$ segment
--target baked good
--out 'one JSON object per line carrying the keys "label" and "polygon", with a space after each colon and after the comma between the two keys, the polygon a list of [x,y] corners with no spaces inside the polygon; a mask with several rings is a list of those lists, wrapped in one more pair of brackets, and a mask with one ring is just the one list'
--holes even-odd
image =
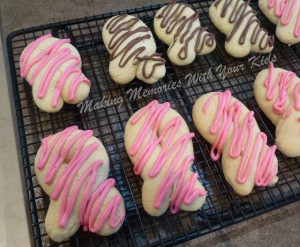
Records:
{"label": "baked good", "polygon": [[278,179],[276,175],[278,170],[278,162],[275,154],[276,146],[267,147],[267,137],[264,133],[260,131],[258,126],[254,117],[254,112],[250,111],[239,101],[231,96],[231,91],[227,90],[224,92],[213,92],[202,95],[195,103],[193,107],[192,115],[195,126],[204,139],[213,145],[210,154],[212,159],[215,161],[219,160],[222,153],[222,166],[224,175],[226,180],[237,194],[244,196],[250,194],[254,186],[267,186],[276,183]]}
{"label": "baked good", "polygon": [[21,54],[20,61],[20,72],[22,77],[25,78],[32,87],[33,98],[37,106],[42,110],[46,112],[58,112],[63,106],[64,102],[71,104],[76,104],[84,100],[89,95],[91,82],[90,82],[81,71],[81,58],[76,48],[70,44],[70,39],[59,39],[51,36],[51,34],[47,34],[40,37],[28,45]]}
{"label": "baked good", "polygon": [[124,137],[126,150],[134,166],[134,171],[136,175],[140,175],[144,181],[142,189],[142,201],[145,211],[152,216],[160,216],[170,207],[171,213],[176,213],[180,209],[186,211],[194,211],[200,209],[205,201],[206,196],[206,192],[198,179],[198,174],[191,171],[190,169],[194,159],[192,139],[195,135],[189,132],[188,127],[182,117],[174,110],[170,108],[170,102],[160,104],[155,100],[139,110],[131,116],[126,125]]}
{"label": "baked good", "polygon": [[274,68],[273,63],[269,63],[269,68],[263,70],[258,74],[254,83],[254,91],[255,97],[259,106],[265,114],[276,126],[276,144],[278,149],[287,156],[292,157],[300,156],[300,78],[293,72],[278,68]]}
{"label": "baked good", "polygon": [[37,153],[35,160],[35,170],[38,181],[46,194],[50,196],[50,202],[45,221],[45,225],[46,231],[52,240],[57,242],[61,242],[67,239],[75,233],[82,224],[84,231],[91,230],[89,231],[105,236],[115,233],[121,226],[125,216],[125,211],[123,199],[115,186],[115,179],[107,179],[109,168],[109,158],[103,145],[97,138],[93,137],[92,130],[80,131],[77,126],[72,126],[60,132],[42,139],[42,144]]}
{"label": "baked good", "polygon": [[225,51],[232,56],[239,58],[247,56],[250,52],[263,53],[269,53],[273,50],[274,40],[274,36],[269,36],[267,30],[261,27],[261,22],[256,18],[256,13],[249,5],[249,0],[245,1],[241,0],[217,0],[210,6],[209,13],[210,18],[213,23],[222,33],[226,35],[225,46]]}
{"label": "baked good", "polygon": [[214,34],[207,32],[207,27],[201,27],[198,13],[197,13],[185,4],[177,3],[170,3],[157,11],[154,20],[154,29],[159,39],[169,46],[168,52],[168,56],[171,62],[177,65],[186,65],[192,63],[197,55],[205,55],[212,52],[216,48],[216,43]]}
{"label": "baked good", "polygon": [[292,45],[300,42],[300,0],[259,0],[258,5],[261,10],[264,14],[272,23],[276,25],[276,35],[279,40],[283,43],[290,45]]}
{"label": "baked good", "polygon": [[110,55],[109,72],[114,81],[119,84],[125,84],[131,82],[135,77],[149,84],[152,84],[163,78],[166,72],[165,65],[165,61],[160,54],[156,53],[156,44],[149,28],[140,20],[137,17],[129,15],[118,15],[109,19],[105,24],[102,31],[102,36],[104,44]]}

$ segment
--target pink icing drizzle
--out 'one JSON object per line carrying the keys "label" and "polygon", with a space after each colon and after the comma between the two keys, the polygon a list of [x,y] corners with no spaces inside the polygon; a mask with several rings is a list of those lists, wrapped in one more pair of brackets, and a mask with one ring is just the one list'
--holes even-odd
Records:
{"label": "pink icing drizzle", "polygon": [[295,78],[295,74],[294,73],[289,71],[287,72],[284,71],[280,72],[275,82],[273,82],[274,66],[272,62],[270,62],[269,65],[269,71],[268,76],[264,84],[264,85],[267,89],[267,95],[266,97],[268,101],[271,101],[274,97],[275,91],[279,91],[278,97],[277,98],[273,104],[273,108],[274,112],[280,115],[284,112],[286,107],[285,105],[288,95],[287,96],[287,91],[291,83],[294,79]]}
{"label": "pink icing drizzle", "polygon": [[[203,108],[203,113],[206,113],[213,98],[214,97],[218,96],[218,106],[214,121],[210,129],[210,133],[216,136],[210,155],[213,160],[219,160],[220,156],[229,133],[233,124],[233,136],[230,145],[230,150],[229,154],[232,160],[242,156],[237,176],[237,181],[242,184],[246,182],[249,177],[251,171],[254,164],[255,158],[258,152],[258,147],[260,140],[263,147],[259,154],[259,158],[255,178],[255,184],[259,186],[268,186],[277,173],[277,167],[274,163],[274,154],[276,149],[275,145],[271,147],[266,147],[267,137],[263,132],[258,132],[255,137],[253,127],[254,129],[255,122],[252,111],[248,112],[241,124],[239,123],[241,112],[241,102],[235,101],[230,105],[231,96],[231,92],[227,90],[223,93],[219,92],[215,93],[208,99]],[[243,150],[244,145],[246,145],[245,149]],[[251,146],[253,147],[251,152]]]}
{"label": "pink icing drizzle", "polygon": [[299,11],[298,18],[296,22],[295,32],[295,36],[298,37],[300,36],[300,9]]}
{"label": "pink icing drizzle", "polygon": [[51,34],[47,34],[38,38],[30,44],[20,58],[21,64],[20,72],[22,77],[25,78],[33,66],[35,66],[32,76],[30,80],[28,79],[29,84],[32,86],[34,82],[44,67],[48,65],[48,67],[43,76],[40,84],[38,88],[37,94],[38,98],[44,98],[47,91],[50,83],[54,75],[60,68],[63,64],[69,61],[74,61],[69,65],[62,71],[56,86],[52,100],[52,107],[56,107],[60,96],[67,80],[69,76],[72,76],[72,79],[70,83],[68,98],[70,101],[74,100],[76,91],[78,87],[81,83],[85,83],[90,86],[91,84],[89,80],[83,75],[81,69],[76,68],[80,63],[80,57],[75,55],[71,55],[71,50],[67,47],[61,48],[65,44],[70,43],[70,39],[62,39],[58,40],[53,43],[46,49],[42,51],[37,55],[29,62],[29,60],[33,53],[41,43],[47,39],[52,37]]}
{"label": "pink icing drizzle", "polygon": [[298,111],[300,111],[300,100],[299,96],[300,90],[300,82],[298,82],[295,87],[294,90],[293,94],[294,100],[294,108]]}
{"label": "pink icing drizzle", "polygon": [[[288,95],[287,91],[289,87],[293,81],[296,77],[295,73],[294,73],[290,71],[281,71],[278,75],[278,76],[274,81],[274,65],[270,61],[268,75],[266,80],[265,81],[264,85],[267,89],[267,94],[266,99],[269,101],[273,99],[276,92],[278,92],[278,94],[277,98],[273,104],[272,106],[275,113],[279,114],[277,115],[282,115],[286,110],[286,102],[289,96]],[[300,111],[300,100],[299,96],[300,86],[300,82],[298,82],[295,86],[293,92],[294,104],[294,108],[299,111]],[[286,114],[286,118],[290,116],[292,114],[290,113],[291,114]]]}
{"label": "pink icing drizzle", "polygon": [[[85,231],[89,230],[93,232],[97,232],[101,229],[108,218],[110,227],[116,227],[125,218],[125,211],[117,218],[117,211],[122,201],[121,195],[117,195],[112,198],[105,209],[98,218],[100,210],[109,191],[115,184],[114,179],[108,179],[99,184],[94,191],[92,191],[99,169],[103,164],[103,160],[96,161],[86,169],[80,177],[72,192],[71,187],[78,172],[85,164],[87,160],[98,148],[98,143],[94,143],[90,144],[84,148],[85,143],[93,136],[92,131],[88,130],[74,134],[71,140],[69,138],[79,128],[76,126],[72,126],[57,134],[55,137],[51,135],[42,140],[41,155],[36,168],[43,170],[47,164],[48,168],[44,180],[46,184],[51,184],[56,176],[59,169],[67,157],[72,147],[76,146],[76,150],[68,164],[60,176],[54,187],[51,197],[52,200],[57,200],[61,195],[62,197],[58,223],[60,227],[65,227],[73,211],[78,195],[82,189],[84,190],[82,200],[80,204],[80,222],[83,226]],[[65,144],[68,138],[69,140],[68,145]],[[54,150],[51,160],[49,159]],[[47,143],[52,140],[50,145]],[[99,222],[96,222],[97,217]]]}
{"label": "pink icing drizzle", "polygon": [[291,116],[292,110],[291,108],[289,109],[283,114],[284,118],[285,119],[286,119]]}
{"label": "pink icing drizzle", "polygon": [[[131,124],[134,125],[140,121],[146,114],[146,118],[140,131],[134,143],[129,152],[130,156],[135,156],[140,150],[134,169],[135,175],[140,175],[148,160],[157,146],[161,145],[161,150],[153,166],[147,175],[151,178],[156,177],[161,171],[165,164],[174,153],[176,154],[172,160],[168,168],[165,176],[160,186],[159,192],[156,196],[154,204],[154,208],[159,208],[169,191],[175,187],[170,200],[170,209],[172,213],[177,213],[182,202],[188,205],[194,202],[198,197],[206,195],[206,191],[194,188],[198,176],[195,172],[186,180],[186,176],[191,164],[194,159],[193,155],[187,156],[184,160],[182,164],[178,164],[178,163],[184,152],[189,141],[194,137],[193,133],[184,134],[173,143],[171,143],[174,139],[176,134],[179,131],[182,119],[178,116],[169,121],[162,131],[158,130],[164,116],[170,108],[170,103],[159,104],[155,99],[145,107],[132,119]],[[144,144],[145,138],[152,129],[152,134],[148,142]]]}
{"label": "pink icing drizzle", "polygon": [[[281,1],[275,0],[268,0],[268,7],[269,9],[274,8],[275,15],[278,17],[280,17],[280,21],[282,25],[288,25],[294,13],[297,11],[296,7],[297,4],[299,0],[286,0]],[[300,10],[298,10],[299,11],[295,26],[294,33],[295,37],[299,37],[300,35]],[[289,2],[292,1],[293,1],[291,6],[289,9]]]}

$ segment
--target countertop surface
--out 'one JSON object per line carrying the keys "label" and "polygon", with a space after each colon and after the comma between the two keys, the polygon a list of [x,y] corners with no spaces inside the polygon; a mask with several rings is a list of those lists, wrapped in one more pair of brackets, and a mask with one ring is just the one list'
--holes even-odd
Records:
{"label": "countertop surface", "polygon": [[[166,2],[162,0],[143,1],[139,0],[130,1],[106,0],[88,0],[84,1],[76,0],[66,0],[62,1],[54,0],[33,0],[29,1],[17,0],[0,0],[0,22],[1,38],[3,46],[0,41],[0,75],[2,87],[0,91],[0,124],[1,128],[0,133],[0,247],[9,246],[30,246],[30,234],[29,229],[31,228],[26,216],[26,204],[24,183],[22,178],[23,172],[21,162],[18,153],[18,141],[15,126],[14,106],[10,99],[12,94],[10,84],[5,45],[5,41],[8,34],[13,31],[23,28],[28,27],[103,13],[113,11],[133,8],[151,4]],[[293,204],[221,230],[190,241],[181,246],[299,246],[300,242],[300,201]]]}

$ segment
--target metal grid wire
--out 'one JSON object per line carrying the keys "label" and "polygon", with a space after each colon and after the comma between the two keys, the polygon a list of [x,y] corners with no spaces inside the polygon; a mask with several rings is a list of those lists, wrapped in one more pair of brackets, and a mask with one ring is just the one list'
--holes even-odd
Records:
{"label": "metal grid wire", "polygon": [[[208,9],[212,1],[187,1],[200,15],[201,24],[216,33],[217,49],[209,55],[197,57],[191,65],[180,67],[172,65],[166,57],[167,47],[154,35],[160,53],[167,59],[167,75],[154,86],[145,85],[136,79],[128,85],[122,86],[114,83],[108,73],[108,54],[104,46],[101,36],[102,27],[107,19],[117,14],[132,14],[140,18],[153,30],[153,18],[156,12],[163,4],[89,17],[16,31],[8,36],[7,43],[14,98],[24,172],[24,177],[34,242],[36,246],[137,246],[174,245],[286,205],[300,199],[300,160],[295,158],[287,158],[277,151],[279,163],[279,181],[275,186],[264,188],[255,188],[249,196],[241,197],[235,194],[225,181],[220,162],[213,162],[209,155],[210,145],[201,138],[192,122],[191,113],[193,104],[200,95],[208,92],[228,89],[250,109],[254,111],[259,126],[268,136],[269,144],[274,143],[275,128],[258,107],[253,95],[252,85],[256,75],[266,64],[260,67],[252,66],[248,60],[251,55],[243,59],[235,59],[226,54],[224,47],[225,36],[214,28],[208,17]],[[103,237],[81,230],[68,241],[58,244],[50,240],[45,230],[44,221],[49,203],[49,199],[39,185],[33,169],[34,159],[42,138],[74,124],[83,129],[90,129],[94,131],[94,135],[102,141],[110,157],[110,176],[116,179],[117,186],[125,201],[127,215],[124,224],[119,232],[109,237]],[[193,167],[200,175],[203,184],[208,193],[206,202],[202,209],[192,213],[183,212],[173,215],[168,212],[159,217],[152,217],[146,214],[141,204],[141,190],[142,180],[133,173],[132,165],[125,151],[123,137],[124,127],[130,116],[153,99],[157,99],[161,102],[169,101],[172,107],[182,115],[189,127],[196,135],[193,141],[196,159]],[[40,111],[33,102],[30,85],[20,77],[19,57],[23,49],[36,38],[48,32],[59,38],[71,38],[72,43],[79,51],[82,57],[83,71],[92,83],[91,92],[88,99],[98,102],[105,98],[115,98],[122,96],[124,102],[121,106],[114,105],[85,113],[80,113],[79,107],[67,105],[58,113],[50,114]],[[275,50],[271,53],[277,57],[276,66],[300,73],[300,46],[289,47],[276,41]],[[180,80],[183,85],[179,88],[139,98],[130,98],[130,90],[141,87],[142,92]],[[230,67],[244,63],[244,70],[233,73],[224,78],[215,69],[221,64]],[[211,69],[211,78],[188,84],[186,74],[196,75]],[[262,22],[264,27],[274,33],[274,26],[258,11],[258,17]],[[253,3],[253,8],[257,10],[257,6]]]}

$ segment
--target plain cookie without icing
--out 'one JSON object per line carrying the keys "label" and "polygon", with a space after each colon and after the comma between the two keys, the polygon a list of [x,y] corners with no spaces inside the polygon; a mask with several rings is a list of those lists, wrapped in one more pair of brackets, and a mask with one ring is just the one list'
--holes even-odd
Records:
{"label": "plain cookie without icing", "polygon": [[227,53],[235,57],[239,58],[247,56],[250,52],[263,53],[269,53],[273,50],[274,40],[274,36],[269,36],[267,30],[261,27],[260,21],[256,18],[256,13],[249,5],[249,1],[237,0],[216,0],[210,7],[209,12],[209,16],[214,25],[224,34],[226,35],[225,46]]}
{"label": "plain cookie without icing", "polygon": [[115,179],[107,179],[109,168],[109,159],[105,149],[101,142],[93,136],[93,132],[89,130],[85,131],[79,130],[77,126],[72,126],[54,135],[50,135],[42,140],[42,144],[37,153],[35,160],[35,170],[37,178],[42,188],[51,198],[45,221],[45,225],[46,231],[51,239],[57,242],[62,242],[72,236],[82,224],[84,231],[90,230],[92,232],[105,236],[115,233],[122,225],[125,215],[124,201],[117,189],[114,187],[115,183]]}
{"label": "plain cookie without icing", "polygon": [[276,35],[279,40],[283,43],[290,45],[292,45],[300,42],[300,0],[259,0],[258,5],[261,10],[264,14],[270,21],[276,25]]}
{"label": "plain cookie without icing", "polygon": [[194,211],[200,209],[205,202],[206,192],[198,179],[198,174],[191,171],[191,167],[194,157],[192,139],[194,134],[189,132],[188,127],[183,119],[175,110],[171,109],[169,103],[160,104],[156,101],[153,101],[132,115],[126,124],[124,137],[126,150],[130,158],[134,165],[134,171],[136,175],[140,175],[144,181],[142,189],[142,201],[145,211],[152,216],[161,216],[169,206],[172,213],[176,213],[180,209],[186,211]]}
{"label": "plain cookie without icing", "polygon": [[265,114],[276,126],[276,144],[278,149],[288,157],[295,157],[300,156],[300,78],[293,72],[278,68],[274,68],[273,63],[270,63],[269,68],[263,70],[258,74],[254,83],[254,92],[256,100],[259,106]]}
{"label": "plain cookie without icing", "polygon": [[63,106],[64,102],[71,104],[76,104],[83,101],[89,94],[90,90],[90,82],[81,71],[81,58],[76,48],[70,44],[70,39],[60,39],[52,37],[51,34],[47,34],[38,38],[27,46],[22,53],[20,59],[20,72],[22,77],[25,78],[32,87],[33,98],[38,107],[45,112],[58,112]]}
{"label": "plain cookie without icing", "polygon": [[216,45],[215,36],[207,31],[207,27],[201,27],[198,14],[186,5],[175,3],[171,3],[158,10],[154,19],[154,30],[157,35],[165,44],[169,45],[168,56],[172,63],[179,65],[187,65],[193,62],[197,54],[198,55],[205,55],[211,53],[215,49]]}
{"label": "plain cookie without icing", "polygon": [[244,196],[250,194],[254,186],[267,186],[276,183],[278,179],[276,175],[278,170],[278,162],[275,154],[276,146],[269,147],[266,145],[267,141],[266,135],[260,131],[258,126],[254,118],[254,113],[250,111],[239,101],[232,96],[229,90],[223,92],[213,92],[205,94],[196,101],[193,107],[192,115],[194,123],[201,136],[213,146],[210,153],[211,157],[214,161],[219,160],[222,153],[222,164],[224,175],[226,180],[237,194]]}
{"label": "plain cookie without icing", "polygon": [[114,81],[119,84],[126,84],[133,80],[136,77],[145,83],[152,84],[164,77],[166,72],[165,61],[160,54],[156,53],[156,44],[149,28],[140,20],[136,17],[129,15],[118,15],[109,19],[105,24],[102,31],[102,37],[106,48],[110,54],[109,73]]}

